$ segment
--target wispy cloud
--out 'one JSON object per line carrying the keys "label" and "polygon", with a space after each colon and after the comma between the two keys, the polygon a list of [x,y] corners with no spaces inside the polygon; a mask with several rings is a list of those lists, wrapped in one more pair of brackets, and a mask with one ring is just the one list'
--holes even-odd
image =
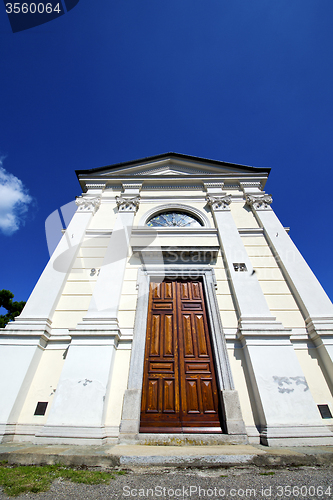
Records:
{"label": "wispy cloud", "polygon": [[29,205],[34,199],[28,194],[27,190],[20,179],[8,172],[3,167],[3,158],[0,158],[0,232],[6,235],[10,235],[17,231],[22,224],[24,224],[26,214]]}

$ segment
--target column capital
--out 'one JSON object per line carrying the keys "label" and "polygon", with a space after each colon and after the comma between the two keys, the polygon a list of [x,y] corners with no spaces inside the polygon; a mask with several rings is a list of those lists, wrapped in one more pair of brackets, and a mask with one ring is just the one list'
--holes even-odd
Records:
{"label": "column capital", "polygon": [[230,211],[231,195],[227,195],[220,197],[208,195],[206,196],[206,200],[214,212],[215,211]]}
{"label": "column capital", "polygon": [[266,210],[271,208],[270,205],[271,204],[273,200],[271,195],[265,194],[263,195],[258,196],[250,195],[246,195],[246,201],[247,205],[256,210]]}
{"label": "column capital", "polygon": [[136,212],[138,209],[140,201],[140,196],[138,195],[132,198],[126,198],[121,195],[122,196],[116,196],[116,203],[119,211],[128,212]]}
{"label": "column capital", "polygon": [[81,196],[77,197],[76,196],[75,202],[78,207],[78,211],[81,212],[92,212],[93,214],[94,215],[98,209],[101,203],[101,197],[89,198]]}

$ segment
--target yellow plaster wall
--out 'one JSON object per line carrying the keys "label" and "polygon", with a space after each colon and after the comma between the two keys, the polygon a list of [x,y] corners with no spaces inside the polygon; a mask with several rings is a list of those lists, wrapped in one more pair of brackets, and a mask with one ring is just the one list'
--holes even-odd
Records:
{"label": "yellow plaster wall", "polygon": [[[298,348],[297,344],[295,344],[295,351],[303,372],[307,381],[311,394],[316,404],[327,404],[330,408],[331,412],[333,416],[333,397],[323,374],[320,361],[319,361],[316,348]],[[322,422],[328,424],[333,424],[333,419],[326,419]]]}
{"label": "yellow plaster wall", "polygon": [[137,300],[137,291],[136,287],[137,281],[137,276],[138,270],[141,266],[141,262],[139,258],[135,255],[130,255],[127,264],[125,272],[119,308],[119,313],[118,317],[120,328],[133,328],[134,326],[135,315]]}
{"label": "yellow plaster wall", "polygon": [[228,346],[228,352],[231,370],[234,382],[235,388],[238,391],[243,419],[246,426],[254,426],[255,424],[247,385],[243,367],[245,366],[244,353],[241,348],[235,348],[231,346]]}
{"label": "yellow plaster wall", "polygon": [[304,327],[304,319],[278,265],[268,244],[264,236],[243,236],[242,240],[249,256],[252,265],[256,272],[256,274],[271,312],[273,316],[287,328],[291,328]]}
{"label": "yellow plaster wall", "polygon": [[232,202],[230,205],[231,213],[237,227],[238,228],[255,228],[259,227],[258,223],[251,209],[246,208],[245,201],[243,202]]}
{"label": "yellow plaster wall", "polygon": [[124,393],[127,387],[130,357],[131,351],[123,349],[117,349],[115,356],[113,372],[106,414],[105,425],[108,426],[118,426],[120,425]]}
{"label": "yellow plaster wall", "polygon": [[116,202],[112,200],[111,202],[105,203],[102,202],[99,208],[93,216],[88,229],[92,230],[95,229],[111,230],[113,228],[116,218],[117,213],[118,211],[116,207]]}
{"label": "yellow plaster wall", "polygon": [[223,328],[237,328],[238,320],[234,304],[233,297],[232,293],[230,289],[229,283],[221,254],[221,250],[219,253],[214,270],[217,283],[216,295],[222,323]]}
{"label": "yellow plaster wall", "polygon": [[[52,328],[75,328],[78,322],[80,322],[87,312],[93,291],[98,275],[98,271],[102,266],[109,238],[95,237],[86,237],[83,242],[68,278],[52,319]],[[96,269],[96,273],[92,275],[91,269]]]}

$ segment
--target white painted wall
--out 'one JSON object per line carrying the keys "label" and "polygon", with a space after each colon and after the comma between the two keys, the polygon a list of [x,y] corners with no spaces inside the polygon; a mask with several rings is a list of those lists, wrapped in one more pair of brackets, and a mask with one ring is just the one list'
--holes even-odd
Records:
{"label": "white painted wall", "polygon": [[92,345],[97,342],[87,340],[86,345],[70,345],[68,352],[57,388],[53,403],[47,421],[47,426],[84,426],[101,427],[103,422],[104,401],[107,395],[107,391],[112,365],[114,351],[114,347],[110,341],[105,340],[105,345]]}
{"label": "white painted wall", "polygon": [[[26,399],[19,417],[18,423],[23,424],[42,424],[46,422],[51,407],[53,402],[64,362],[64,357],[65,349],[47,349],[43,351],[37,370],[29,388]],[[45,416],[35,416],[34,413],[38,402],[48,402]]]}

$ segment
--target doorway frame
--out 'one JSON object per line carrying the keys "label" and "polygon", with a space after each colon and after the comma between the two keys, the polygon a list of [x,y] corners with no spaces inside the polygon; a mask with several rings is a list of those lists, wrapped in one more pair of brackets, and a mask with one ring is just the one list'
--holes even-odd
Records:
{"label": "doorway frame", "polygon": [[165,265],[143,265],[138,271],[137,285],[138,295],[133,334],[133,338],[127,389],[124,394],[123,405],[119,436],[121,441],[138,440],[140,423],[142,390],[147,323],[150,282],[167,279],[202,279],[208,320],[219,396],[224,421],[221,422],[226,434],[246,435],[245,427],[241,413],[239,402],[238,393],[235,389],[217,299],[215,292],[217,285],[214,269],[208,265],[192,265],[173,266]]}

